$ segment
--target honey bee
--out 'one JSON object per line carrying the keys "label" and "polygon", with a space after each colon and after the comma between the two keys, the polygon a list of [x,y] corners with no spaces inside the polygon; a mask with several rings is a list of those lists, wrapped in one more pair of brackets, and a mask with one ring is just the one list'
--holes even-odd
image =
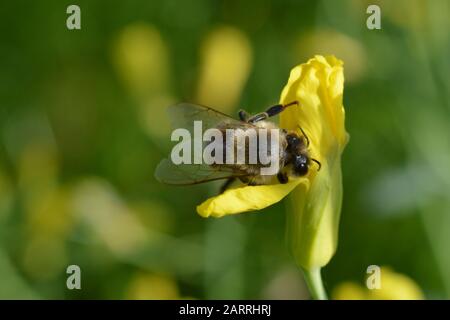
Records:
{"label": "honey bee", "polygon": [[[245,134],[250,129],[257,131],[263,129],[278,129],[279,133],[276,142],[277,146],[276,151],[269,149],[266,154],[277,161],[277,173],[272,175],[261,175],[261,168],[266,166],[259,162],[253,163],[248,162],[249,155],[246,150],[244,163],[228,163],[224,162],[209,164],[202,163],[188,164],[176,164],[169,159],[165,159],[160,162],[154,176],[161,182],[174,185],[187,185],[207,182],[215,180],[226,179],[220,191],[224,191],[237,179],[248,185],[264,185],[278,182],[284,184],[288,182],[290,178],[305,176],[308,172],[313,162],[317,164],[320,171],[321,163],[317,160],[311,157],[309,151],[309,139],[303,130],[299,127],[300,133],[292,130],[279,129],[277,125],[267,119],[281,113],[288,107],[299,106],[297,100],[287,104],[279,104],[271,106],[263,112],[252,115],[243,110],[238,112],[239,120],[208,107],[187,103],[181,103],[168,108],[169,116],[174,128],[184,128],[189,132],[195,133],[194,122],[201,121],[204,127],[217,129],[224,133],[228,128],[240,133],[232,136],[233,142],[243,141],[248,148],[248,141],[244,139],[239,140],[239,134]],[[224,139],[222,142],[224,147],[226,143]],[[238,144],[235,148],[243,147]]]}

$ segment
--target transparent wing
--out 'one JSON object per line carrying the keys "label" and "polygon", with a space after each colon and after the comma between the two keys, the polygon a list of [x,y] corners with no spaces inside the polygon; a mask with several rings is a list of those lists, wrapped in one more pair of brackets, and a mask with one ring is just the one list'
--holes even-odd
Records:
{"label": "transparent wing", "polygon": [[170,107],[167,110],[173,128],[184,128],[192,132],[193,132],[194,121],[202,121],[203,130],[216,127],[220,124],[222,127],[243,128],[255,127],[254,125],[235,119],[225,114],[208,107],[189,103],[181,103]]}
{"label": "transparent wing", "polygon": [[174,185],[189,185],[202,183],[217,180],[226,179],[234,177],[242,177],[248,175],[244,172],[240,172],[224,167],[214,167],[203,164],[193,164],[189,165],[185,164],[176,165],[169,159],[163,159],[156,168],[155,175],[157,180],[163,183]]}
{"label": "transparent wing", "polygon": [[[158,181],[168,184],[181,185],[186,185],[195,184],[234,177],[241,177],[249,175],[244,172],[224,166],[212,166],[205,164],[182,164],[176,165],[169,159],[163,159],[159,164],[155,172],[155,176]],[[174,129],[179,128],[187,129],[191,134],[191,141],[194,145],[196,139],[203,139],[194,135],[194,121],[202,121],[202,128],[203,132],[210,128],[245,128],[254,127],[253,125],[240,121],[213,109],[203,106],[187,103],[181,103],[168,108],[168,112],[171,124]]]}

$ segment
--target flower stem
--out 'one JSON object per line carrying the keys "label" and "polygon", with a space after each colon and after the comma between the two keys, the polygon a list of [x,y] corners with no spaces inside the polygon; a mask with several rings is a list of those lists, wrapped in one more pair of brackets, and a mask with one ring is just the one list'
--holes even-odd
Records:
{"label": "flower stem", "polygon": [[309,270],[303,269],[304,277],[309,289],[311,296],[314,300],[328,300],[327,295],[323,286],[323,284],[320,272],[320,268],[314,268],[316,269]]}

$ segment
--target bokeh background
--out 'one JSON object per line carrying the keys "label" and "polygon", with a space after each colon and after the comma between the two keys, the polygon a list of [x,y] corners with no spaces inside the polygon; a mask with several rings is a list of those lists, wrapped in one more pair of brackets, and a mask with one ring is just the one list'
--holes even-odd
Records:
{"label": "bokeh background", "polygon": [[[215,1],[1,1],[0,7],[0,298],[119,299],[233,298],[309,299],[304,282],[285,246],[285,206],[282,202],[260,212],[218,219],[201,219],[195,212],[195,206],[218,191],[218,183],[182,189],[159,184],[153,176],[155,166],[170,150],[170,131],[164,108],[181,100],[209,105],[232,115],[242,106],[253,113],[277,102],[291,68],[316,54],[334,54],[345,62],[345,89],[346,125],[351,137],[343,158],[344,194],[338,252],[323,272],[326,289],[336,298],[363,297],[366,270],[369,265],[387,266],[395,275],[381,297],[403,297],[450,298],[450,182],[449,75],[450,69],[449,0],[384,1],[344,0],[301,1],[239,0]],[[72,264],[80,265],[82,290],[66,289],[66,267]],[[81,7],[81,30],[66,29],[66,7],[73,3]],[[378,4],[381,8],[382,30],[367,30],[367,5]]]}

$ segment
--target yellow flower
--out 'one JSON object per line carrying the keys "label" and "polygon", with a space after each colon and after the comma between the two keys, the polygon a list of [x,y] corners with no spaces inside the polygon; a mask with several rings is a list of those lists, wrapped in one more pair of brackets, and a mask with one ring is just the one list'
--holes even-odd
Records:
{"label": "yellow flower", "polygon": [[288,216],[287,225],[288,236],[290,247],[298,265],[307,270],[311,270],[326,265],[334,254],[337,246],[337,236],[341,207],[342,195],[341,155],[348,140],[348,135],[345,129],[345,111],[342,103],[344,79],[343,72],[343,62],[332,56],[328,57],[317,56],[306,63],[293,69],[289,80],[282,93],[281,103],[298,99],[301,107],[288,109],[280,116],[280,127],[293,130],[299,126],[303,129],[310,139],[310,151],[312,156],[321,162],[322,166],[320,172],[311,170],[309,177],[309,183],[295,189],[291,196],[291,209]]}
{"label": "yellow flower", "polygon": [[381,285],[379,289],[369,289],[352,282],[344,282],[337,286],[333,291],[332,297],[337,300],[420,300],[425,298],[419,286],[410,278],[402,274],[397,273],[386,267],[381,267]]}
{"label": "yellow flower", "polygon": [[291,180],[286,184],[276,184],[257,186],[240,186],[227,190],[223,194],[210,198],[196,208],[202,217],[221,217],[225,215],[263,209],[279,201],[291,193],[292,210],[290,210],[288,225],[288,236],[290,240],[290,247],[298,265],[308,271],[326,265],[336,250],[337,240],[337,230],[340,213],[342,194],[341,167],[340,158],[348,139],[344,124],[345,113],[342,103],[344,78],[342,62],[334,57],[315,56],[306,63],[295,67],[291,72],[288,82],[282,91],[280,103],[285,104],[297,100],[300,105],[287,108],[280,116],[280,127],[289,130],[297,130],[301,127],[310,140],[309,150],[312,157],[321,162],[323,168],[318,172],[313,165],[307,176]]}

